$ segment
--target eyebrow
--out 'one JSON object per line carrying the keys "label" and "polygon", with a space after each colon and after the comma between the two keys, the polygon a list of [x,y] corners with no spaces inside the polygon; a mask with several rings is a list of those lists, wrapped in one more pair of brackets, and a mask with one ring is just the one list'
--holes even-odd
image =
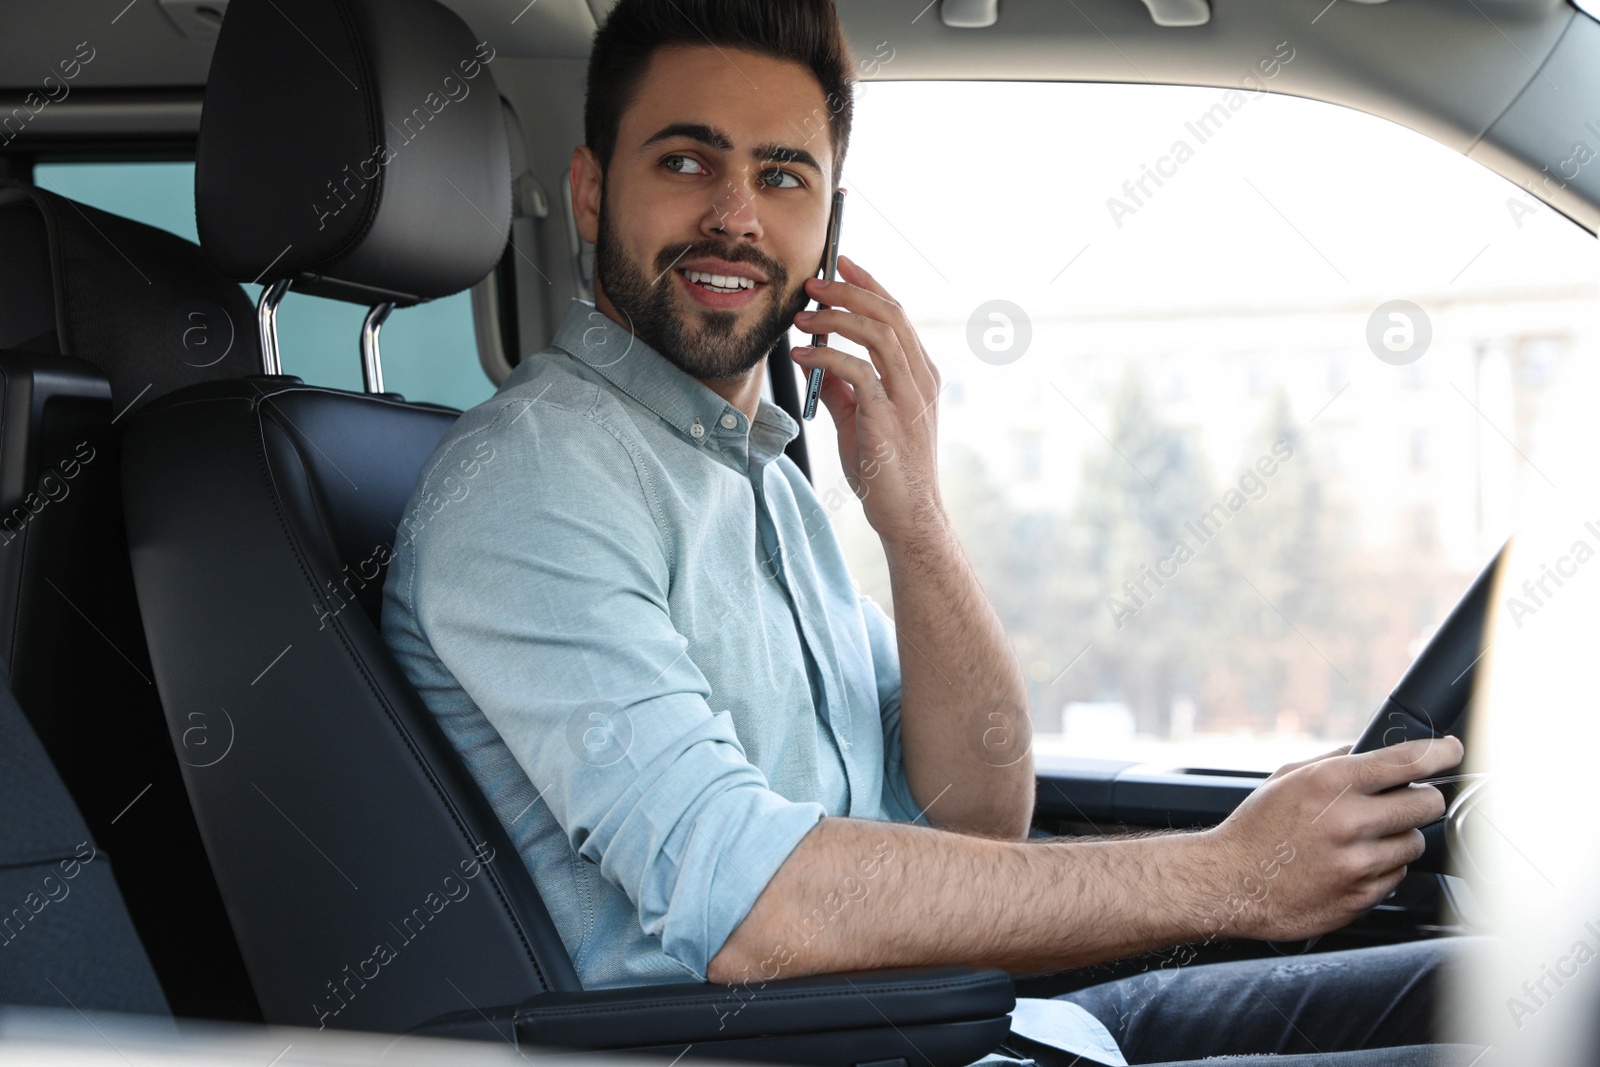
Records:
{"label": "eyebrow", "polygon": [[[731,152],[734,148],[732,140],[724,131],[704,123],[676,122],[663,127],[642,143],[641,150],[664,141],[680,138],[691,140],[722,152]],[[758,162],[792,164],[808,167],[822,177],[823,169],[813,155],[803,149],[775,142],[767,142],[754,146],[752,153]]]}

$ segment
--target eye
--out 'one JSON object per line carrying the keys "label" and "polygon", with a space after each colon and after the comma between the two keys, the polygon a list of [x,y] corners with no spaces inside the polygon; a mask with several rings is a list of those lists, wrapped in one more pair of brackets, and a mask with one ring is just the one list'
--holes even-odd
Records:
{"label": "eye", "polygon": [[[802,187],[803,183],[796,174],[776,168],[763,172],[762,177],[763,181],[775,188],[784,188],[789,189]],[[784,180],[793,183],[781,185],[777,183]]]}
{"label": "eye", "polygon": [[[697,174],[706,173],[699,161],[689,156],[678,154],[666,156],[661,162],[676,173]],[[697,169],[686,169],[690,167]]]}

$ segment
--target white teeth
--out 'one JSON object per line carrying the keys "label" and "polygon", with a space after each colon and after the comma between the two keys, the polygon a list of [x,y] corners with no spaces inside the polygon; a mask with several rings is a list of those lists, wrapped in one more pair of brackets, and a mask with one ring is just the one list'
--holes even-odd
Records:
{"label": "white teeth", "polygon": [[751,279],[743,277],[718,275],[686,269],[683,273],[691,283],[700,283],[718,290],[732,292],[752,288],[756,283]]}

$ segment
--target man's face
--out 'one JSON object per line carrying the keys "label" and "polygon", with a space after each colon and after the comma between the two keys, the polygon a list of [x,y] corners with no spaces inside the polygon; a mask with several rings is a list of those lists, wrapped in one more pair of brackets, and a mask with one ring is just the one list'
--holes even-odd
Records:
{"label": "man's face", "polygon": [[805,66],[743,51],[677,46],[658,50],[621,121],[617,145],[601,186],[590,169],[588,198],[576,189],[580,229],[596,243],[597,303],[655,350],[693,376],[701,380],[735,378],[761,362],[809,300],[803,287],[821,262],[831,192],[832,151],[828,108],[819,83]]}

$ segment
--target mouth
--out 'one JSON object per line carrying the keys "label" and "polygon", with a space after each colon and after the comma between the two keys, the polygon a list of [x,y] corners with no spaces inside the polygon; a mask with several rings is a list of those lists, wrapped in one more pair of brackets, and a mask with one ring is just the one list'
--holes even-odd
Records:
{"label": "mouth", "polygon": [[722,310],[735,310],[743,308],[752,303],[760,292],[766,288],[766,284],[747,277],[718,274],[697,270],[679,269],[672,272],[678,277],[692,299],[704,307]]}

